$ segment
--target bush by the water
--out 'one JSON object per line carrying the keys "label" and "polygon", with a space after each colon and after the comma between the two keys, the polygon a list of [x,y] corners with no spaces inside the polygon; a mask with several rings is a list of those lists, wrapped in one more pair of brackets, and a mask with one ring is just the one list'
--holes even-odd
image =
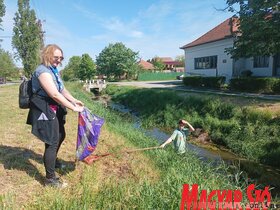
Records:
{"label": "bush by the water", "polygon": [[177,120],[181,118],[186,118],[197,128],[201,128],[210,135],[212,141],[217,144],[225,146],[236,153],[256,161],[280,167],[279,159],[280,157],[280,120],[274,117],[268,112],[263,112],[250,108],[240,107],[231,103],[226,103],[218,99],[214,99],[209,97],[197,97],[191,96],[184,98],[176,95],[176,93],[171,91],[146,89],[120,88],[109,87],[108,92],[113,95],[113,100],[129,107],[133,107],[139,114],[142,119],[143,126],[150,127],[158,127],[167,131],[171,131],[176,125]]}

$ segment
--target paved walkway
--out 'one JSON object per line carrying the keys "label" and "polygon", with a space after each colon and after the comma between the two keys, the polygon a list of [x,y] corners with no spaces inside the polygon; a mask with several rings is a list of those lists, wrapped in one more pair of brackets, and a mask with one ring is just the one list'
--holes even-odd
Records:
{"label": "paved walkway", "polygon": [[121,86],[133,86],[145,88],[164,88],[175,89],[181,91],[189,92],[202,93],[216,94],[221,95],[232,96],[236,96],[252,98],[257,98],[267,100],[272,100],[279,101],[280,103],[280,95],[271,95],[263,94],[247,93],[231,91],[214,90],[210,89],[206,89],[192,88],[184,86],[181,80],[169,80],[167,81],[142,81],[122,82],[109,82],[109,84],[113,84]]}

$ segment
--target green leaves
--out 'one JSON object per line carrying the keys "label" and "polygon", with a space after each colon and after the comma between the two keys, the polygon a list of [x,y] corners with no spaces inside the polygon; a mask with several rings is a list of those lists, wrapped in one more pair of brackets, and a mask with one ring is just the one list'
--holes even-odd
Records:
{"label": "green leaves", "polygon": [[13,61],[12,55],[8,52],[4,51],[5,50],[0,49],[0,77],[12,77],[17,75],[15,74],[19,74],[18,73],[17,69]]}
{"label": "green leaves", "polygon": [[238,0],[227,0],[228,8],[229,11],[234,11],[234,5],[239,3],[240,9],[237,13],[239,17],[240,21],[239,26],[239,30],[241,33],[234,42],[234,47],[225,51],[229,52],[234,58],[248,57],[270,55],[274,55],[280,52],[280,4],[278,0],[269,0],[271,1],[261,0],[248,1]]}
{"label": "green leaves", "polygon": [[79,66],[77,73],[78,78],[82,80],[91,79],[93,78],[96,73],[96,66],[91,57],[87,54],[83,54]]}
{"label": "green leaves", "polygon": [[33,72],[40,61],[39,52],[40,54],[40,49],[43,45],[43,37],[42,39],[43,33],[41,27],[40,21],[37,20],[36,15],[34,10],[30,10],[29,0],[18,0],[18,12],[16,12],[14,20],[15,21],[13,30],[14,34],[12,40],[12,46],[16,49],[17,53],[16,54],[16,58],[21,60],[23,65],[26,76],[30,76],[32,72]]}
{"label": "green leaves", "polygon": [[92,58],[87,54],[83,54],[82,57],[78,56],[74,56],[70,58],[69,62],[62,72],[62,77],[65,81],[78,79],[83,80],[89,80],[93,78],[96,74],[96,66]]}
{"label": "green leaves", "polygon": [[2,18],[5,14],[5,6],[3,0],[0,0],[0,30],[4,30],[1,28],[2,23],[1,25],[2,21]]}
{"label": "green leaves", "polygon": [[165,67],[165,65],[160,58],[156,57],[152,59],[152,63],[157,71],[162,71]]}
{"label": "green leaves", "polygon": [[104,48],[100,54],[98,56],[96,60],[96,63],[98,67],[98,71],[103,74],[104,74],[109,77],[114,78],[112,77],[117,78],[119,79],[123,77],[130,79],[134,77],[140,69],[139,70],[140,67],[136,64],[138,57],[138,53],[134,52],[130,49],[125,47],[126,46],[122,43],[116,43],[114,44],[109,44],[109,46]]}
{"label": "green leaves", "polygon": [[65,81],[74,80],[78,78],[79,77],[78,74],[79,66],[81,62],[81,57],[79,56],[72,56],[69,60],[68,64],[66,66],[63,70],[61,74],[62,74],[62,79]]}

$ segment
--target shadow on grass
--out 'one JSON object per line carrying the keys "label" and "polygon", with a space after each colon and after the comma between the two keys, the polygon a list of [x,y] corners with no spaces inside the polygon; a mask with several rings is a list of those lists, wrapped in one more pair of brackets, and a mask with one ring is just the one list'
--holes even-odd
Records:
{"label": "shadow on grass", "polygon": [[[16,170],[25,171],[30,177],[34,177],[37,181],[43,185],[45,175],[41,174],[39,171],[30,160],[33,160],[41,164],[43,164],[43,158],[41,154],[38,154],[31,150],[24,148],[20,147],[16,147],[4,145],[0,145],[0,163],[2,163],[4,167],[4,169],[8,169],[10,170],[14,169]],[[63,175],[67,174],[72,171],[75,170],[75,162],[71,161],[65,161],[61,160],[59,161],[67,167],[63,169],[59,169],[57,172],[61,175]]]}

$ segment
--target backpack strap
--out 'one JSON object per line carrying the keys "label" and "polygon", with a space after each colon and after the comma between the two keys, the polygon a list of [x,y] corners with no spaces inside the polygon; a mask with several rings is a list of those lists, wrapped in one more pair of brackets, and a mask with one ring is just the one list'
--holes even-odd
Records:
{"label": "backpack strap", "polygon": [[[37,95],[41,89],[42,91],[43,89],[41,86],[40,84],[40,86],[33,94],[33,95]],[[32,81],[34,74],[33,72],[31,75],[30,81],[31,79],[31,83],[32,85]]]}

